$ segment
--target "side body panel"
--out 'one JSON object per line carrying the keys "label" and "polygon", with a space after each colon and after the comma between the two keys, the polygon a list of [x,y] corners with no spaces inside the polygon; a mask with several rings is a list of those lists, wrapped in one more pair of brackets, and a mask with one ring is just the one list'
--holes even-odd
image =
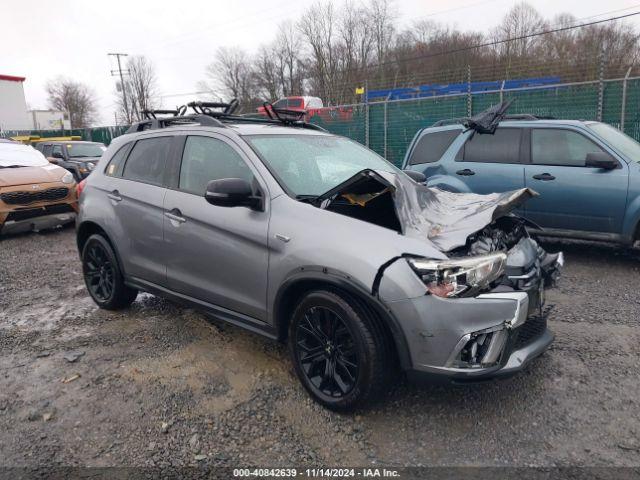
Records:
{"label": "side body panel", "polygon": [[546,130],[552,129],[569,130],[583,135],[591,140],[618,160],[620,168],[609,170],[594,168],[551,165],[538,165],[528,164],[525,169],[526,179],[526,186],[538,192],[540,196],[530,200],[525,205],[526,217],[544,228],[608,234],[619,236],[622,232],[626,206],[629,181],[629,169],[627,163],[585,129],[580,129],[558,126],[540,125]]}

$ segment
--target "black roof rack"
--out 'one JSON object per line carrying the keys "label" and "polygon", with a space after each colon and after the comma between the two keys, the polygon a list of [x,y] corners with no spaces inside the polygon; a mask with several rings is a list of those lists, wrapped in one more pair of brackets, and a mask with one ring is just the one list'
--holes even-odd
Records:
{"label": "black roof rack", "polygon": [[[523,121],[532,120],[553,120],[557,117],[540,115],[528,114],[511,114],[509,115],[505,115],[501,120]],[[430,126],[432,127],[436,127],[452,125],[457,124],[466,124],[470,119],[470,117],[457,117],[455,118],[445,119],[437,121]]]}
{"label": "black roof rack", "polygon": [[175,109],[176,110],[166,109],[155,109],[143,110],[143,114],[145,115],[146,119],[156,119],[158,115],[162,115],[183,116],[186,112],[186,106],[182,106]]}
{"label": "black roof rack", "polygon": [[[149,110],[144,112],[147,119],[133,124],[125,133],[133,133],[145,130],[166,128],[170,126],[191,124],[196,123],[203,126],[228,127],[224,124],[238,123],[268,124],[302,128],[321,131],[327,131],[320,126],[308,123],[302,120],[305,112],[293,111],[281,109],[274,109],[271,104],[265,101],[265,110],[269,118],[259,118],[236,115],[232,115],[239,105],[238,99],[233,99],[229,103],[193,101],[175,110]],[[187,107],[191,108],[196,113],[191,115],[185,115]],[[158,118],[157,115],[171,115]]]}

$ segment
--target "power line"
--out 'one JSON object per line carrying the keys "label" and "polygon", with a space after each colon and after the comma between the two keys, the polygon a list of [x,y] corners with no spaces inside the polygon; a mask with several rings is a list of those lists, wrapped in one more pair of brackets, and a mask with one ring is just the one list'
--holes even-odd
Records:
{"label": "power line", "polygon": [[446,51],[428,54],[420,55],[399,60],[388,61],[370,65],[366,68],[376,67],[421,59],[434,57],[467,51],[485,47],[498,45],[510,42],[558,32],[571,30],[608,22],[639,15],[640,11],[591,22],[557,28],[533,33],[516,37],[509,38],[475,45]]}

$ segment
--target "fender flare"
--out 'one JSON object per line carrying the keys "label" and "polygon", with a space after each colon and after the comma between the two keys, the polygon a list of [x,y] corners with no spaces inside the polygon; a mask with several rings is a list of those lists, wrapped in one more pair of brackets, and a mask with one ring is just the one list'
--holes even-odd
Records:
{"label": "fender flare", "polygon": [[391,333],[400,365],[403,370],[409,370],[412,366],[408,344],[403,330],[398,320],[377,296],[373,296],[370,290],[347,274],[338,270],[322,267],[313,266],[296,268],[278,288],[273,305],[273,322],[280,340],[285,339],[289,318],[283,318],[286,310],[286,295],[305,283],[332,286],[358,299],[363,302],[376,313]]}

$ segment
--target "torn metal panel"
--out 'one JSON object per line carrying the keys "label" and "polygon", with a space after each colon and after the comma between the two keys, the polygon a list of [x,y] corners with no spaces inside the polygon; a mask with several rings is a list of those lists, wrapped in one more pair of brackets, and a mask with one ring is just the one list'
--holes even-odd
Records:
{"label": "torn metal panel", "polygon": [[505,216],[528,199],[537,195],[533,190],[526,189],[486,195],[453,193],[426,186],[415,182],[405,175],[381,171],[363,170],[333,189],[317,198],[314,203],[323,208],[396,230],[404,235],[430,242],[441,251],[446,252],[465,245],[469,236],[485,227],[498,218]]}

